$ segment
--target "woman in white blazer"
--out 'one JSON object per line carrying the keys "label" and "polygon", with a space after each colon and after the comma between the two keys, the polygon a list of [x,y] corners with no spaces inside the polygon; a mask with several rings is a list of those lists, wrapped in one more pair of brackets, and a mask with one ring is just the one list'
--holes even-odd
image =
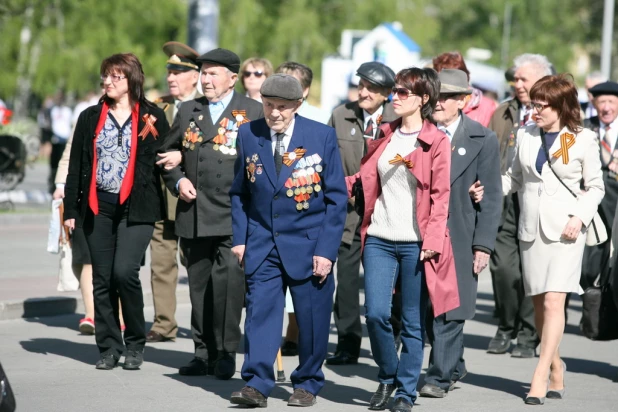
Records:
{"label": "woman in white blazer", "polygon": [[536,328],[541,339],[540,358],[534,373],[529,393],[525,400],[526,404],[543,404],[546,398],[561,399],[564,394],[564,375],[566,368],[560,357],[558,349],[565,325],[564,303],[568,293],[581,291],[579,284],[586,232],[604,195],[599,149],[595,133],[580,126],[580,113],[576,88],[569,75],[544,76],[530,90],[535,125],[520,130],[517,137],[516,155],[512,166],[502,178],[504,196],[520,190],[521,211],[518,236],[520,243],[525,292],[533,298]]}

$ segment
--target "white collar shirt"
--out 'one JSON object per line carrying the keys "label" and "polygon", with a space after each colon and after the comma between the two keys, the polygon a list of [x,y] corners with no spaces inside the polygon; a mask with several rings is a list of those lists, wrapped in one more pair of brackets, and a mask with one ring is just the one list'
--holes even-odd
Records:
{"label": "white collar shirt", "polygon": [[[282,146],[280,154],[283,155],[288,149],[294,129],[295,123],[295,118],[293,118],[287,128],[284,132],[284,136],[282,142]],[[276,149],[277,141],[276,132],[271,129],[270,130],[272,149],[273,157]]]}

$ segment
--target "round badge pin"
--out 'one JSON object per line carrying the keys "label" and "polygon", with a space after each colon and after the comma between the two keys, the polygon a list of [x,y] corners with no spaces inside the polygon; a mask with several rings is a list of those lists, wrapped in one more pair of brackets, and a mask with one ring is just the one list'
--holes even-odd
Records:
{"label": "round badge pin", "polygon": [[319,173],[322,172],[323,168],[322,166],[318,164],[318,165],[315,166],[315,171]]}
{"label": "round badge pin", "polygon": [[213,148],[215,151],[219,150],[219,146],[220,148],[219,144],[215,144],[214,143]]}
{"label": "round badge pin", "polygon": [[253,184],[254,183],[256,179],[255,176],[251,176],[250,180]]}
{"label": "round badge pin", "polygon": [[354,127],[351,131],[351,135],[355,135],[356,131],[356,130]]}
{"label": "round badge pin", "polygon": [[296,158],[296,154],[295,152],[291,152],[288,154],[288,158],[290,161],[294,161]]}
{"label": "round badge pin", "polygon": [[221,153],[226,154],[228,154],[230,149],[229,148],[229,147],[222,145],[221,144],[220,149]]}
{"label": "round badge pin", "polygon": [[241,114],[237,114],[235,118],[237,122],[239,122],[243,120],[243,116]]}
{"label": "round badge pin", "polygon": [[231,148],[229,152],[230,155],[235,155],[237,154],[237,150],[235,148]]}
{"label": "round badge pin", "polygon": [[314,191],[316,192],[320,192],[321,190],[321,186],[318,184],[317,183],[314,187]]}
{"label": "round badge pin", "polygon": [[464,156],[466,153],[466,149],[462,147],[458,149],[458,154],[462,156]]}

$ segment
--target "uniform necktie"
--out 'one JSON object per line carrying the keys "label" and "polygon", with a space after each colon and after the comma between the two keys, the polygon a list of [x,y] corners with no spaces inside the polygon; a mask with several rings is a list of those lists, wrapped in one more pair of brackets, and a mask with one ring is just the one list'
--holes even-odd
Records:
{"label": "uniform necktie", "polygon": [[605,132],[604,134],[603,141],[607,146],[608,151],[612,152],[612,143],[609,137],[609,133],[611,129],[611,126],[609,125],[608,124],[605,128]]}
{"label": "uniform necktie", "polygon": [[274,159],[277,175],[279,175],[282,166],[283,160],[283,156],[282,156],[284,151],[283,144],[283,139],[285,135],[284,133],[276,133],[276,139],[277,137],[274,154]]}
{"label": "uniform necktie", "polygon": [[525,112],[522,123],[522,126],[524,126],[528,123],[530,116],[530,112],[529,110]]}
{"label": "uniform necktie", "polygon": [[364,135],[365,137],[373,140],[374,136],[374,123],[372,118],[370,118],[367,124],[367,126],[364,132]]}

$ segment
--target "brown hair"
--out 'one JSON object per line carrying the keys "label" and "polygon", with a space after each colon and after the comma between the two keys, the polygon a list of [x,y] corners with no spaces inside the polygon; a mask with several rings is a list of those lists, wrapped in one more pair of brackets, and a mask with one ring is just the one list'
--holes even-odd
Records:
{"label": "brown hair", "polygon": [[[247,59],[241,65],[239,73],[241,74],[246,70],[249,65],[253,65],[254,67],[259,66],[263,67],[263,72],[267,78],[273,74],[273,68],[272,64],[268,59],[256,57],[251,58]],[[241,76],[242,82],[244,87],[244,76]]]}
{"label": "brown hair", "polygon": [[566,127],[575,132],[579,132],[582,128],[581,126],[580,107],[578,99],[578,93],[572,75],[568,74],[550,75],[545,76],[536,82],[532,87],[529,94],[532,101],[546,101],[548,105],[557,111],[561,124]]}
{"label": "brown hair", "polygon": [[292,75],[297,75],[303,89],[307,89],[311,86],[313,78],[313,73],[311,69],[307,66],[303,64],[295,62],[288,61],[283,63],[276,68],[276,73],[282,73]]}
{"label": "brown hair", "polygon": [[399,71],[395,77],[395,83],[402,86],[419,96],[429,95],[428,101],[421,107],[421,117],[424,119],[432,120],[432,115],[438,100],[440,88],[441,84],[437,72],[431,68],[422,68],[412,67]]}
{"label": "brown hair", "polygon": [[[100,71],[100,75],[109,75],[120,71],[127,79],[129,92],[129,99],[132,106],[139,102],[141,104],[149,104],[145,97],[144,86],[144,73],[139,59],[133,53],[124,53],[122,54],[115,54],[103,60],[101,64]],[[110,105],[114,102],[105,94],[102,99]]]}
{"label": "brown hair", "polygon": [[463,57],[460,52],[456,51],[450,52],[443,53],[437,56],[432,60],[433,67],[438,73],[444,69],[456,69],[461,70],[465,72],[469,82],[470,78],[470,73],[466,65]]}

